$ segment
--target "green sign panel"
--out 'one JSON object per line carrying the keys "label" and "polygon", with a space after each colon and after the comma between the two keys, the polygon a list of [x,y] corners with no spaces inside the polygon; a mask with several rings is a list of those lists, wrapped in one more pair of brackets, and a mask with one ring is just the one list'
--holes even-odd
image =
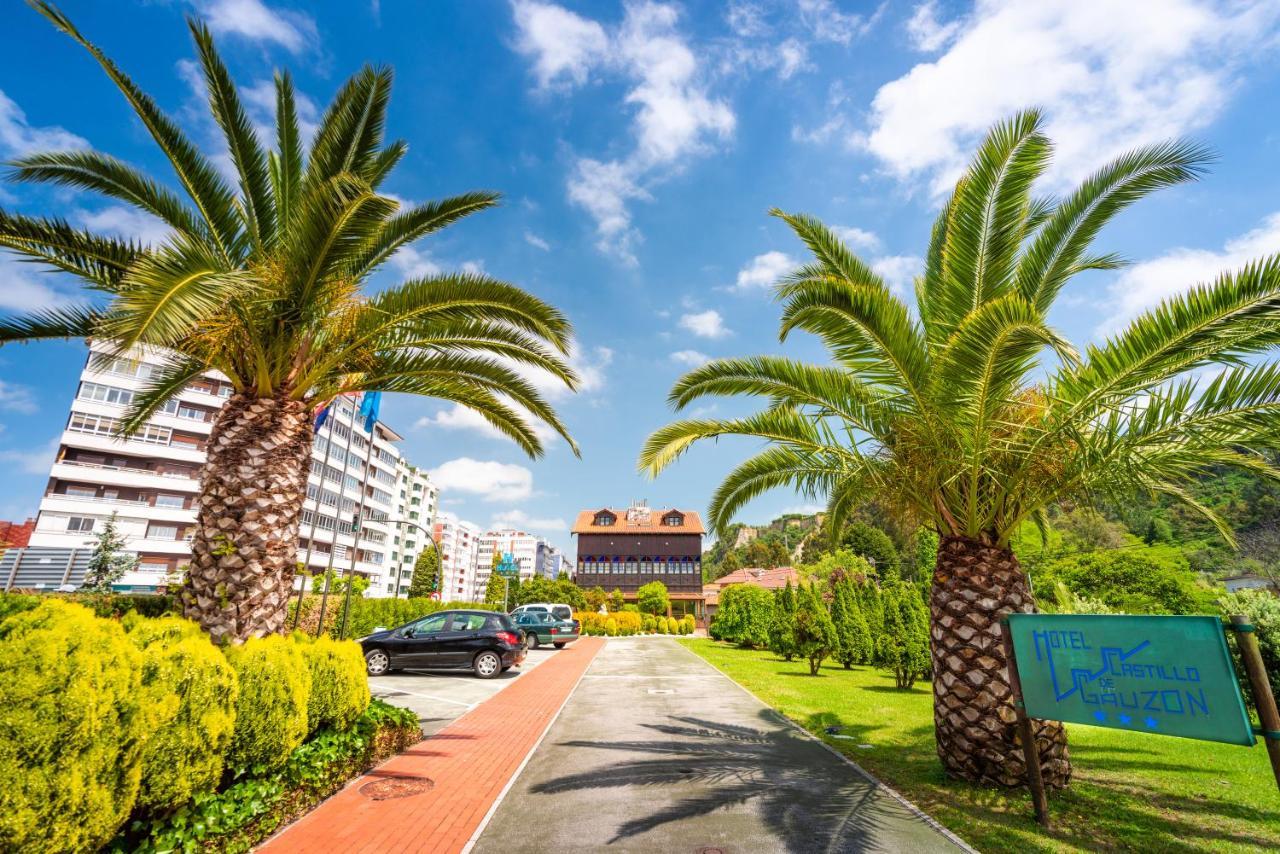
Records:
{"label": "green sign panel", "polygon": [[512,553],[503,553],[499,563],[496,568],[499,575],[513,577],[519,575],[519,566]]}
{"label": "green sign panel", "polygon": [[1010,614],[1008,619],[1027,716],[1242,745],[1253,745],[1255,740],[1228,650],[1222,621],[1213,617]]}

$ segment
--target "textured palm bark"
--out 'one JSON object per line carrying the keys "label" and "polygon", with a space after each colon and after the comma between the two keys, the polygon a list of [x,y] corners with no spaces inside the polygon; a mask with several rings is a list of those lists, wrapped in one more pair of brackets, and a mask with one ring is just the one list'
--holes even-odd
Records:
{"label": "textured palm bark", "polygon": [[[1000,619],[1010,612],[1036,612],[1025,574],[1012,551],[960,537],[944,537],[940,543],[931,594],[931,629],[935,724],[938,754],[948,774],[971,782],[1008,787],[1026,786],[1026,765],[1016,730],[1016,720],[1002,642]],[[1060,722],[1033,721],[1045,786],[1062,789],[1070,782],[1071,770],[1065,729]]]}
{"label": "textured palm bark", "polygon": [[297,562],[297,538],[314,433],[306,404],[298,401],[251,398],[235,394],[219,413],[210,437],[201,486],[188,580],[182,594],[184,615],[198,621],[216,642],[235,642],[283,631],[289,594]]}

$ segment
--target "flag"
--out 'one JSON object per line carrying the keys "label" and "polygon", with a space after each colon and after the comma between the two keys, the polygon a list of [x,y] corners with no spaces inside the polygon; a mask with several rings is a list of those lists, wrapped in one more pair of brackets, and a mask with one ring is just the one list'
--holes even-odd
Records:
{"label": "flag", "polygon": [[358,415],[363,419],[363,427],[366,432],[372,433],[374,423],[378,420],[380,407],[381,391],[365,392],[361,402]]}
{"label": "flag", "polygon": [[333,401],[331,399],[329,402],[317,407],[314,413],[314,430],[317,431],[323,426],[329,416]]}

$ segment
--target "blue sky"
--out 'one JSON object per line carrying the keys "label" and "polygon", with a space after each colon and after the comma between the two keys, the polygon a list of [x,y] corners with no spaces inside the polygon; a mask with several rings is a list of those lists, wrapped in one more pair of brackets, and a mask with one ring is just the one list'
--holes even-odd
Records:
{"label": "blue sky", "polygon": [[[1110,156],[1138,144],[1184,135],[1212,146],[1219,159],[1203,182],[1153,197],[1120,217],[1099,242],[1135,262],[1124,271],[1079,278],[1064,295],[1052,320],[1077,343],[1096,340],[1169,293],[1280,247],[1280,104],[1277,92],[1280,10],[1274,2],[1053,0],[879,4],[829,0],[746,0],[730,3],[576,2],[290,3],[265,0],[66,2],[64,9],[213,155],[217,140],[191,73],[193,53],[182,17],[193,12],[207,18],[250,104],[261,105],[273,69],[289,67],[315,112],[362,63],[387,63],[397,71],[388,132],[410,142],[410,152],[386,190],[414,202],[481,187],[503,192],[503,208],[472,218],[399,258],[375,288],[402,276],[473,265],[530,289],[566,310],[578,330],[575,363],[586,381],[576,397],[550,389],[583,450],[580,461],[559,441],[537,463],[483,430],[469,414],[426,400],[392,397],[384,405],[384,419],[405,434],[409,459],[437,472],[447,508],[482,525],[509,522],[568,544],[567,528],[578,509],[647,498],[651,504],[703,508],[717,481],[751,446],[736,440],[696,449],[654,483],[635,474],[635,456],[644,437],[671,417],[664,396],[681,371],[709,357],[774,352],[819,359],[812,341],[776,342],[777,310],[767,287],[802,257],[801,247],[767,211],[773,206],[819,215],[896,285],[908,293],[940,198],[989,123],[1027,105],[1043,107],[1058,155],[1043,190],[1060,192]],[[47,148],[90,145],[169,177],[128,108],[86,54],[32,12],[11,2],[0,38],[0,158]],[[77,342],[0,349],[0,519],[33,516],[86,352]],[[0,184],[0,205],[146,239],[158,238],[154,223],[88,194]],[[14,312],[76,297],[75,283],[0,256],[0,312]],[[806,502],[780,492],[756,501],[742,519],[761,522]],[[733,404],[702,411],[730,414]]]}

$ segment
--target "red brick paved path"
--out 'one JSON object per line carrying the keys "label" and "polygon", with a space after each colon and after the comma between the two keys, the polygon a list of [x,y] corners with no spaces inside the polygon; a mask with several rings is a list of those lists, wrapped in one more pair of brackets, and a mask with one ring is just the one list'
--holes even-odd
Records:
{"label": "red brick paved path", "polygon": [[[604,642],[601,638],[580,639],[434,735],[360,777],[257,850],[274,854],[299,854],[303,852],[331,852],[379,854],[414,852],[449,854],[462,851],[498,797],[544,732]],[[405,776],[428,777],[435,787],[420,795],[376,801],[359,794],[360,787],[372,781]]]}

